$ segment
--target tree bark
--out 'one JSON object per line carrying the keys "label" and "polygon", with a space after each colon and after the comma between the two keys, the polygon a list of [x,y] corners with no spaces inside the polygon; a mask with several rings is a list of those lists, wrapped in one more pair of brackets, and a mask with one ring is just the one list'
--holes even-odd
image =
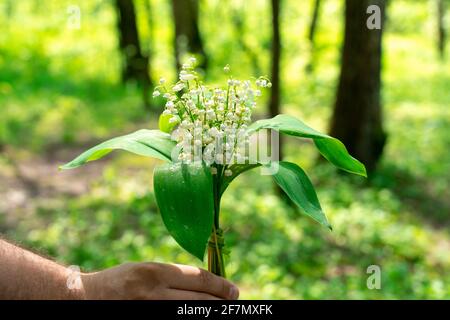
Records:
{"label": "tree bark", "polygon": [[314,4],[312,14],[310,25],[309,27],[308,38],[310,46],[309,47],[309,56],[310,54],[309,60],[305,67],[305,71],[309,73],[313,71],[315,62],[315,37],[320,10],[321,0],[314,0]]}
{"label": "tree bark", "polygon": [[182,64],[181,60],[184,54],[190,54],[188,53],[196,54],[198,59],[198,65],[206,71],[207,65],[207,56],[204,50],[203,44],[200,33],[198,24],[199,6],[198,0],[172,0],[172,6],[175,28],[174,47],[177,66],[177,69],[180,70]]}
{"label": "tree bark", "polygon": [[137,26],[135,9],[133,0],[116,0],[115,2],[118,14],[117,24],[119,35],[119,45],[123,57],[122,78],[123,82],[132,81],[137,81],[146,88],[147,88],[152,84],[149,76],[149,58],[143,55],[141,48]]}
{"label": "tree bark", "polygon": [[314,4],[312,16],[309,29],[308,35],[308,39],[310,42],[312,47],[313,45],[314,47],[315,34],[316,32],[318,19],[319,15],[321,0],[314,0]]}
{"label": "tree bark", "polygon": [[445,55],[446,37],[445,18],[446,6],[446,0],[437,0],[437,9],[438,19],[437,23],[438,33],[438,51],[441,58],[442,59],[444,59]]}
{"label": "tree bark", "polygon": [[[280,15],[280,0],[271,0],[272,14],[272,32],[271,55],[271,83],[272,81],[271,93],[268,107],[270,116],[273,117],[280,113],[280,70],[281,48],[280,25],[279,17]],[[280,136],[279,143],[279,159],[282,160],[282,140]]]}
{"label": "tree bark", "polygon": [[345,36],[342,54],[341,70],[334,111],[331,122],[331,135],[341,140],[346,146],[350,153],[365,164],[369,172],[374,170],[382,154],[386,139],[386,135],[383,128],[382,115],[382,108],[380,99],[381,75],[382,29],[369,30],[366,25],[367,17],[366,11],[369,5],[378,5],[381,9],[381,18],[384,22],[385,0],[346,0],[345,19]]}

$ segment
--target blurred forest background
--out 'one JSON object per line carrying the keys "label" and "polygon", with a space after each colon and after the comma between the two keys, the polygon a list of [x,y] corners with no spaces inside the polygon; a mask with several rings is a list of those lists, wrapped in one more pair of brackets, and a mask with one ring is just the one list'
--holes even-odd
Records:
{"label": "blurred forest background", "polygon": [[[275,191],[270,177],[260,176],[258,171],[249,172],[233,183],[223,200],[223,219],[229,250],[228,275],[241,289],[241,298],[285,299],[450,298],[450,50],[444,50],[450,23],[450,3],[446,0],[160,0],[24,1],[0,0],[0,232],[7,238],[44,253],[64,263],[80,265],[84,271],[95,270],[127,261],[157,261],[204,265],[178,247],[163,226],[152,192],[152,172],[157,160],[119,153],[74,171],[58,172],[57,167],[101,140],[142,128],[156,128],[163,101],[151,98],[151,89],[161,76],[176,81],[176,69],[183,56],[193,52],[202,65],[206,82],[224,82],[223,66],[230,64],[234,77],[269,76],[274,83],[272,92],[266,93],[256,118],[280,112],[297,116],[314,127],[342,139],[352,153],[371,169],[368,181],[339,172],[321,161],[310,142],[286,138],[283,145],[284,158],[303,165],[317,188],[319,198],[335,230],[331,232],[300,214]],[[382,31],[366,29],[367,5],[378,4],[386,15]],[[381,290],[369,290],[366,285],[369,265],[380,265],[382,277]]]}

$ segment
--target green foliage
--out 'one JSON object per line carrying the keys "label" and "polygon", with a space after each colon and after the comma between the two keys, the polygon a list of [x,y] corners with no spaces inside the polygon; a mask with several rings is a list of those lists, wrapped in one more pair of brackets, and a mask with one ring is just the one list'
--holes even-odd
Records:
{"label": "green foliage", "polygon": [[136,154],[149,157],[154,157],[166,161],[171,161],[171,152],[175,144],[170,138],[170,135],[157,130],[152,130],[142,129],[133,133],[119,137],[113,138],[87,150],[70,162],[60,167],[62,169],[70,169],[78,167],[90,161],[98,160],[116,149],[121,149]]}
{"label": "green foliage", "polygon": [[[450,266],[446,245],[448,230],[436,228],[428,222],[430,217],[418,215],[417,210],[404,204],[404,196],[380,183],[378,187],[367,187],[350,177],[338,175],[329,165],[309,169],[316,185],[320,185],[318,192],[324,208],[333,221],[334,232],[319,227],[310,219],[298,215],[294,209],[283,201],[273,192],[269,177],[262,177],[256,170],[245,173],[231,185],[224,195],[221,221],[226,228],[227,247],[231,249],[227,270],[229,278],[239,285],[244,299],[264,298],[271,299],[349,299],[444,298],[450,296],[450,275],[446,271]],[[38,249],[68,264],[78,264],[85,271],[108,267],[127,261],[154,261],[184,263],[204,267],[203,263],[192,257],[175,242],[162,223],[150,182],[152,177],[148,169],[139,169],[149,160],[123,154],[109,163],[96,183],[92,184],[90,192],[78,197],[64,197],[39,204],[33,218],[21,219],[19,225],[8,233],[7,237],[22,241],[23,245]],[[367,277],[366,268],[372,264],[380,265],[382,272],[382,290],[369,290],[366,286]],[[377,178],[382,181],[391,177],[391,173],[382,170]],[[134,172],[132,180],[126,172]],[[431,203],[429,208],[439,209]]]}
{"label": "green foliage", "polygon": [[201,260],[203,259],[208,239],[211,233],[214,216],[214,209],[212,181],[212,177],[209,166],[194,163],[189,165],[183,164],[168,164],[156,167],[154,175],[154,184],[155,196],[164,222],[169,232],[180,245],[186,250]]}
{"label": "green foliage", "polygon": [[[450,200],[448,196],[450,177],[450,108],[450,50],[445,65],[436,60],[432,18],[426,1],[397,0],[390,2],[384,42],[383,81],[384,118],[389,137],[380,169],[367,181],[334,170],[327,164],[315,165],[315,147],[309,141],[285,137],[285,160],[300,164],[311,177],[324,210],[333,223],[333,233],[303,216],[273,192],[270,177],[261,177],[256,169],[245,173],[230,185],[223,197],[222,220],[230,253],[226,275],[239,285],[243,299],[441,299],[450,297]],[[119,85],[120,61],[116,46],[115,13],[109,1],[79,1],[82,11],[82,29],[69,31],[65,26],[66,6],[73,3],[63,0],[49,2],[13,1],[15,16],[8,17],[0,9],[3,25],[0,34],[0,142],[25,169],[38,171],[50,160],[64,162],[88,144],[146,126],[156,128],[157,117],[144,112],[139,87]],[[41,191],[38,197],[27,197],[24,205],[11,208],[4,205],[21,199],[20,182],[9,183],[14,173],[0,154],[0,228],[6,237],[46,254],[63,263],[79,265],[83,271],[94,271],[128,261],[153,261],[182,263],[204,267],[202,263],[180,248],[162,222],[151,185],[153,168],[160,163],[150,158],[117,153],[98,163],[89,182],[80,183],[76,178],[90,170],[82,170],[70,177],[71,171],[49,170],[47,175],[58,180],[37,181]],[[302,71],[309,59],[307,46],[298,30],[307,30],[311,1],[283,1],[282,20],[283,57],[282,66],[283,111],[301,119],[325,133],[334,99],[342,36],[342,1],[325,1],[323,14],[318,27],[314,73],[305,75]],[[211,15],[217,19],[201,19],[201,30],[210,59],[211,71],[207,81],[221,81],[222,67],[228,63],[236,67],[235,76],[253,74],[251,59],[237,44],[228,5],[235,6],[245,19],[245,40],[257,55],[263,73],[269,74],[270,14],[267,2],[249,0],[245,5],[234,2],[203,1],[200,16]],[[153,2],[153,74],[174,77],[170,2]],[[369,290],[366,285],[368,265],[381,266],[382,286],[380,290]],[[139,9],[141,36],[148,40],[148,21]],[[81,185],[83,192],[66,193],[55,189],[68,184]],[[60,158],[53,152],[62,145],[68,146],[68,155]]]}
{"label": "green foliage", "polygon": [[313,186],[307,175],[298,165],[288,162],[282,161],[278,163],[278,169],[273,176],[277,183],[295,204],[301,208],[302,213],[308,215],[321,224],[331,229],[331,226],[323,212]]}
{"label": "green foliage", "polygon": [[[190,253],[202,260],[205,252],[207,240],[211,231],[215,213],[219,214],[218,210],[214,210],[214,203],[219,204],[221,196],[232,180],[242,173],[258,166],[250,164],[237,164],[232,167],[236,170],[231,176],[217,182],[221,193],[215,194],[211,173],[208,166],[195,164],[171,164],[155,168],[155,178],[154,183],[155,193],[165,225],[178,243]],[[88,150],[70,162],[59,168],[66,169],[71,169],[101,158],[115,149],[121,149],[144,156],[153,157],[163,160],[171,161],[170,155],[175,144],[167,133],[156,130],[142,129],[131,134],[111,139]],[[296,118],[286,115],[279,115],[271,119],[260,120],[252,124],[248,129],[249,134],[264,128],[272,129],[295,136],[313,138],[317,146],[323,155],[333,163],[347,171],[365,175],[365,168],[360,162],[349,155],[344,145],[338,140],[327,135],[319,133]],[[300,207],[302,212],[330,229],[331,227],[321,207],[313,186],[306,174],[299,166],[288,162],[275,162],[276,169],[273,175],[275,180],[293,202]],[[161,130],[168,129],[169,121],[161,114],[159,124]]]}
{"label": "green foliage", "polygon": [[344,145],[337,139],[321,133],[311,128],[299,120],[289,115],[281,114],[269,119],[260,120],[251,125],[247,130],[251,133],[263,129],[272,129],[290,135],[307,138],[312,138],[320,152],[325,158],[339,168],[346,171],[364,176],[367,176],[365,166],[356,159],[349,155]]}

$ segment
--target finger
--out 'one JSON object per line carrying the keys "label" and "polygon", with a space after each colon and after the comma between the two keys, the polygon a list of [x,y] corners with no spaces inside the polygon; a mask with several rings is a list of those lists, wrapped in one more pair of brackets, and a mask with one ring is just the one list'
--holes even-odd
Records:
{"label": "finger", "polygon": [[169,274],[167,280],[169,284],[170,288],[203,292],[217,296],[226,299],[237,299],[239,294],[237,287],[235,285],[223,278],[215,275],[205,270],[194,267],[182,265],[172,265],[172,269],[166,269]]}
{"label": "finger", "polygon": [[173,289],[167,289],[167,290],[163,295],[164,299],[171,300],[224,300],[217,297],[215,296],[207,293],[194,291],[185,290]]}

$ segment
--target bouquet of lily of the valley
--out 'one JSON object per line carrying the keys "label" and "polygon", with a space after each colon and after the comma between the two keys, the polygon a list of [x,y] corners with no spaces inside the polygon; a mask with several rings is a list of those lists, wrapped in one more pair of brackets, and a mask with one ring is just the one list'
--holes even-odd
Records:
{"label": "bouquet of lily of the valley", "polygon": [[[153,93],[154,98],[161,96],[166,99],[165,108],[159,119],[159,130],[142,129],[130,134],[108,140],[88,150],[60,168],[71,169],[101,158],[116,149],[122,149],[139,155],[161,159],[166,163],[154,168],[154,193],[164,222],[169,232],[182,248],[202,260],[208,250],[208,270],[225,278],[225,266],[223,256],[225,242],[220,223],[220,205],[222,196],[231,182],[243,172],[260,166],[266,174],[271,174],[278,185],[299,208],[301,212],[309,216],[324,226],[331,228],[317,198],[314,188],[305,172],[297,164],[277,160],[277,133],[312,139],[320,153],[330,162],[340,169],[366,177],[365,166],[347,153],[344,145],[338,140],[313,129],[294,117],[283,115],[251,123],[251,115],[262,89],[272,87],[269,79],[262,77],[252,80],[241,81],[230,76],[225,87],[209,87],[204,85],[195,71],[195,59],[191,59],[182,66],[178,83],[168,86],[163,78]],[[256,139],[261,129],[271,130],[271,139]],[[271,140],[271,146],[264,145]],[[229,67],[223,69],[228,73]]]}

